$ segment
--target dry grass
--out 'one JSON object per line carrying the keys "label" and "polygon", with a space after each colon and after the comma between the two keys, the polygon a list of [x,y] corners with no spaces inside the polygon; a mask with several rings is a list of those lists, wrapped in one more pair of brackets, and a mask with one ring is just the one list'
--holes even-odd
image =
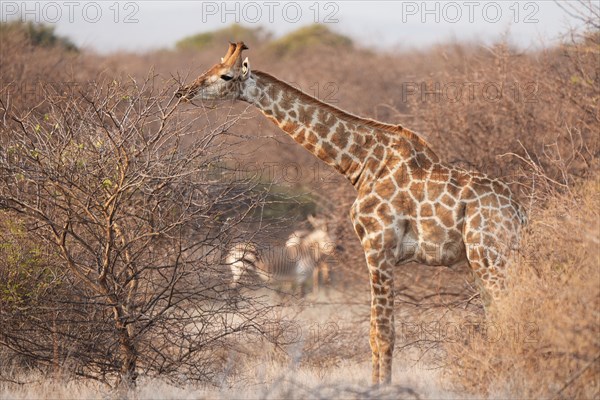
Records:
{"label": "dry grass", "polygon": [[[365,378],[370,375],[370,364],[365,363],[361,364],[349,363],[325,372],[266,361],[247,372],[255,375],[253,382],[230,383],[224,382],[220,386],[208,386],[192,382],[181,386],[175,386],[159,379],[141,379],[137,388],[125,394],[121,393],[119,397],[138,400],[147,399],[280,399],[411,399],[433,398],[456,399],[474,398],[439,388],[437,372],[423,369],[395,367],[396,376],[402,376],[402,383],[380,388],[370,386]],[[10,385],[0,388],[0,397],[14,400],[39,399],[92,399],[116,397],[120,394],[88,381],[58,381],[30,376],[30,383],[22,386]]]}
{"label": "dry grass", "polygon": [[452,361],[447,375],[462,389],[494,398],[520,397],[525,398],[598,398],[600,394],[600,272],[599,268],[600,220],[600,186],[597,178],[582,183],[569,194],[556,195],[549,199],[545,207],[534,210],[529,228],[523,239],[523,251],[512,274],[506,296],[483,324],[487,329],[487,336],[484,329],[469,336],[466,342],[447,343],[448,354]]}
{"label": "dry grass", "polygon": [[[442,370],[418,360],[423,354],[413,347],[409,355],[407,349],[398,356],[394,368],[395,383],[388,387],[377,388],[370,385],[370,354],[366,337],[369,321],[363,317],[368,313],[368,287],[354,295],[363,302],[347,303],[347,295],[331,287],[327,293],[312,294],[302,303],[294,303],[282,308],[280,317],[293,322],[294,326],[281,334],[287,336],[299,327],[302,337],[284,346],[256,337],[250,340],[245,335],[215,356],[215,362],[221,361],[222,374],[209,383],[188,379],[181,373],[178,384],[160,377],[141,376],[136,389],[125,394],[91,380],[74,379],[67,375],[57,379],[38,373],[7,375],[21,383],[0,381],[0,398],[19,399],[87,399],[108,398],[147,399],[283,399],[372,399],[475,398],[453,390],[440,377]],[[278,298],[276,294],[264,289],[256,295]]]}

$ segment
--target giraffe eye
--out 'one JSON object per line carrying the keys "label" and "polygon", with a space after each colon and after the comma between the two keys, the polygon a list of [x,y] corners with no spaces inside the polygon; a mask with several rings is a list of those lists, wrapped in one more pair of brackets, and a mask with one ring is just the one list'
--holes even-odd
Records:
{"label": "giraffe eye", "polygon": [[223,74],[222,76],[221,74],[221,79],[226,80],[224,81],[228,81],[234,78],[231,76],[230,76]]}

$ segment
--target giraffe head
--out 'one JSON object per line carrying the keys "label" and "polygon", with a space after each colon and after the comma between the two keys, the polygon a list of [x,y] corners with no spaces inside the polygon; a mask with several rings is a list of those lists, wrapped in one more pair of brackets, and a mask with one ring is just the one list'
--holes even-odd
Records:
{"label": "giraffe head", "polygon": [[227,52],[220,62],[212,67],[202,74],[190,84],[182,87],[175,94],[176,97],[188,101],[195,99],[211,100],[230,99],[238,99],[243,90],[244,84],[251,74],[249,62],[247,58],[242,61],[242,51],[249,48],[242,42],[230,43]]}

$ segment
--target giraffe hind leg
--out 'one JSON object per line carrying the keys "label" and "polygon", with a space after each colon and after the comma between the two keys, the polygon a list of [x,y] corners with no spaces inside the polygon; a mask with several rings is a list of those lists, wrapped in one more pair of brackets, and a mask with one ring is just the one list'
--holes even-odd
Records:
{"label": "giraffe hind leg", "polygon": [[487,247],[479,244],[474,245],[467,245],[467,258],[473,274],[476,286],[479,290],[486,311],[488,311],[500,294],[503,288],[503,277],[498,274],[502,269],[502,265],[497,265],[499,262],[499,258],[494,251]]}

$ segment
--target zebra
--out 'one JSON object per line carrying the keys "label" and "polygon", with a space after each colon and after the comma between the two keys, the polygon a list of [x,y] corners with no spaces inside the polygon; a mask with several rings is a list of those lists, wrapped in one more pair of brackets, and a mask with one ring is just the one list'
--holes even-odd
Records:
{"label": "zebra", "polygon": [[285,246],[274,246],[263,248],[252,242],[241,242],[233,245],[226,257],[226,264],[230,266],[233,277],[231,287],[235,288],[239,286],[239,281],[244,273],[251,272],[256,275],[265,283],[289,283],[299,288],[304,295],[304,286],[309,277],[313,276],[313,290],[318,288],[319,269],[322,269],[324,282],[329,279],[329,268],[324,260],[328,255],[333,255],[336,250],[340,250],[341,246],[336,246],[332,237],[328,232],[327,225],[324,220],[308,215],[308,219],[314,230],[297,230],[288,237]]}

